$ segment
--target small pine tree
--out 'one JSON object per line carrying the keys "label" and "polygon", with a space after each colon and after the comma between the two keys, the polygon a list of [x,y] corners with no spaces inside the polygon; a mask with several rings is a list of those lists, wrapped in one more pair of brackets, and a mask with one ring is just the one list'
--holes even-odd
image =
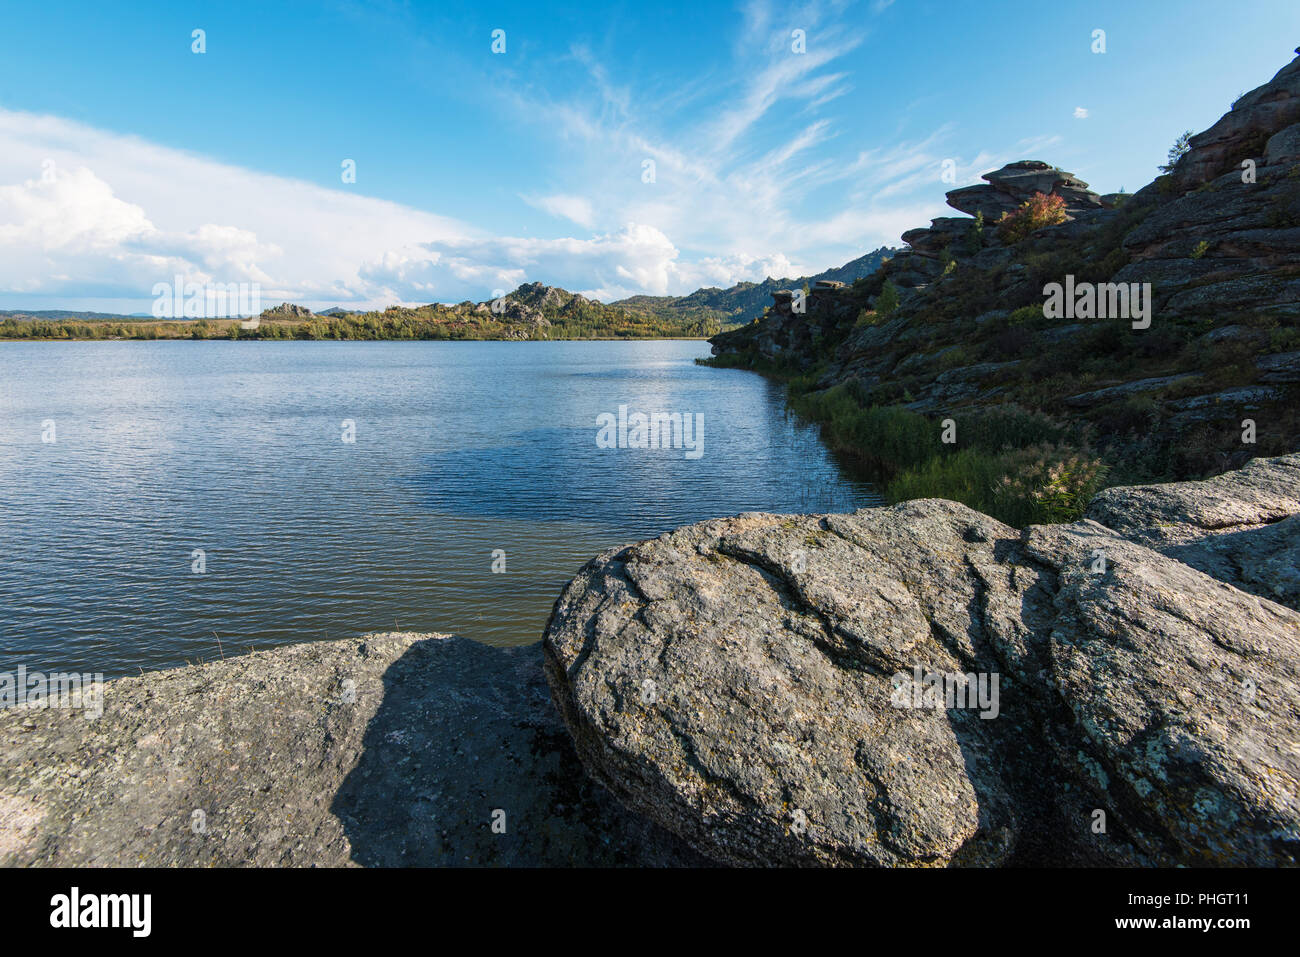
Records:
{"label": "small pine tree", "polygon": [[1190,149],[1190,138],[1194,135],[1193,131],[1189,130],[1180,135],[1168,152],[1167,163],[1158,167],[1161,172],[1167,174],[1174,170],[1178,162]]}

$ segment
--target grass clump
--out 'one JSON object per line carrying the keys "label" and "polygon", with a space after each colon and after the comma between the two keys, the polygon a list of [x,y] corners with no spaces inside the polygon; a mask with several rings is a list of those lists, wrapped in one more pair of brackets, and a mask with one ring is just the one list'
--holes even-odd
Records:
{"label": "grass clump", "polygon": [[947,498],[984,512],[1012,526],[1077,520],[1091,498],[1102,487],[1107,471],[1101,460],[1091,454],[1079,432],[1045,414],[1009,405],[949,416],[956,425],[956,443],[943,443],[944,419],[932,418],[899,405],[865,405],[865,390],[853,380],[822,391],[810,391],[813,379],[791,380],[790,401],[797,412],[820,422],[828,444],[879,486],[890,503],[917,498]]}

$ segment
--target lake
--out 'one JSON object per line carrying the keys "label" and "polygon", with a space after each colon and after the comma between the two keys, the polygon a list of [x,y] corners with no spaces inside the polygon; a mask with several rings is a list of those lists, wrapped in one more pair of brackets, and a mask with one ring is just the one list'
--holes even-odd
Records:
{"label": "lake", "polygon": [[[117,676],[280,644],[391,629],[452,632],[498,646],[536,642],[563,584],[594,554],[693,522],[746,511],[830,511],[879,504],[868,485],[848,479],[819,441],[816,429],[786,413],[782,387],[753,373],[695,365],[710,349],[705,342],[157,342],[0,342],[0,671],[72,669]],[[678,413],[702,424],[697,458],[665,419],[657,419],[658,448],[635,448],[637,413]],[[598,440],[598,421],[619,421],[617,448]]]}

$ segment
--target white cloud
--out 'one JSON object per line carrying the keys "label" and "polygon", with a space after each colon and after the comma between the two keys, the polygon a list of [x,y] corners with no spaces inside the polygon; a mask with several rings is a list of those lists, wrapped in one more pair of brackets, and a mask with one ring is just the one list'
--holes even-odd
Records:
{"label": "white cloud", "polygon": [[51,164],[42,170],[41,177],[11,186],[0,186],[0,242],[38,246],[47,249],[87,249],[108,248],[156,231],[140,207],[123,201],[114,196],[110,187],[84,167],[69,171],[59,170]]}
{"label": "white cloud", "polygon": [[1089,110],[1081,106],[1078,106],[1074,109],[1073,114],[1074,118],[1079,119],[1086,119],[1089,115]]}
{"label": "white cloud", "polygon": [[188,281],[231,281],[270,282],[256,260],[277,256],[279,249],[258,243],[254,235],[244,230],[207,224],[189,232],[171,233],[156,228],[140,206],[118,199],[109,185],[84,166],[68,170],[47,163],[39,178],[0,187],[0,290],[31,295],[60,296],[85,294],[100,297],[140,298],[155,282],[181,273]]}
{"label": "white cloud", "polygon": [[[772,245],[767,252],[724,248],[715,255],[686,257],[663,229],[629,215],[622,227],[584,238],[495,237],[453,220],[350,192],[262,174],[57,118],[0,111],[0,185],[0,221],[0,295],[29,298],[20,304],[146,311],[154,284],[181,275],[187,282],[259,282],[264,304],[283,299],[313,305],[385,306],[394,302],[481,300],[526,281],[542,280],[606,300],[639,293],[684,294],[700,286],[796,275],[808,270]],[[765,168],[781,167],[824,136],[824,124],[812,123],[790,143],[738,174],[746,189],[771,192]],[[597,202],[573,192],[524,198],[532,205],[589,229],[597,225]],[[673,208],[674,197],[647,198],[643,208],[704,241],[708,230],[699,210]],[[708,205],[737,227],[744,215],[729,192]],[[655,152],[675,174],[694,168],[686,156],[666,149]],[[693,206],[695,197],[689,193],[674,198]],[[639,203],[624,203],[624,212],[635,212]]]}
{"label": "white cloud", "polygon": [[640,293],[660,295],[680,295],[705,285],[731,286],[738,281],[797,275],[796,268],[786,257],[710,257],[691,262],[681,261],[679,250],[662,231],[644,224],[628,223],[621,229],[587,239],[506,237],[467,241],[445,241],[426,244],[423,256],[389,255],[367,265],[361,270],[366,280],[407,301],[429,301],[436,290],[469,285],[477,292],[476,299],[486,299],[494,289],[508,290],[527,280],[538,279],[606,301]]}
{"label": "white cloud", "polygon": [[362,265],[392,251],[415,250],[428,241],[479,237],[483,232],[459,221],[354,193],[253,171],[55,117],[0,110],[0,295],[93,300],[100,307],[141,311],[155,282],[170,282],[177,273],[195,282],[261,282],[263,301],[285,299],[316,304],[388,305],[392,300],[361,277]]}

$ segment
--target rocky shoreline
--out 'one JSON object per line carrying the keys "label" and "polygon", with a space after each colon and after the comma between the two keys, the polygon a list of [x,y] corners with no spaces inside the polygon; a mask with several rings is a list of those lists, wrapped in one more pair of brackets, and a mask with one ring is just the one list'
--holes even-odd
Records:
{"label": "rocky shoreline", "polygon": [[1210,481],[1106,489],[1079,523],[1014,529],[952,501],[922,500],[842,515],[743,515],[701,523],[592,559],[562,593],[540,646],[502,650],[440,635],[394,634],[303,644],[108,683],[98,719],[70,709],[0,711],[0,865],[368,866],[1031,865],[1295,865],[1300,846],[1300,454],[1263,459]]}
{"label": "rocky shoreline", "polygon": [[584,776],[549,699],[537,648],[501,649],[442,635],[388,633],[347,640],[305,643],[106,683],[103,716],[88,721],[79,710],[0,711],[0,866],[595,866],[695,864],[703,860],[674,838],[623,810]]}

